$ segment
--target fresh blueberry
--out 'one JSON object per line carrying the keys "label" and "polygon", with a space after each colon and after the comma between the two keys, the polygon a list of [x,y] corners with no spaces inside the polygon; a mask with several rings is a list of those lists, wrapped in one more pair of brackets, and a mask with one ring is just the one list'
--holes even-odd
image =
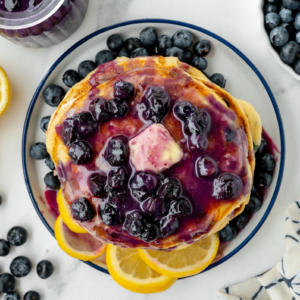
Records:
{"label": "fresh blueberry", "polygon": [[198,152],[203,150],[206,149],[208,141],[207,141],[206,137],[202,134],[193,134],[189,136],[188,135],[188,139],[187,146],[188,144],[188,149],[193,152]]}
{"label": "fresh blueberry", "polygon": [[35,159],[38,160],[46,159],[49,155],[47,151],[45,143],[36,143],[32,145],[30,151],[30,156]]}
{"label": "fresh blueberry", "polygon": [[123,101],[127,101],[131,99],[134,95],[134,91],[135,92],[133,84],[129,82],[123,81],[120,80],[114,84],[114,97],[115,97]]}
{"label": "fresh blueberry", "polygon": [[300,29],[300,12],[296,14],[293,25],[294,25],[295,28],[298,32]]}
{"label": "fresh blueberry", "polygon": [[255,183],[257,187],[265,189],[266,188],[270,186],[272,181],[272,176],[268,173],[257,173],[259,174],[255,175]]}
{"label": "fresh blueberry", "polygon": [[265,24],[266,28],[270,30],[276,27],[280,24],[280,17],[277,13],[273,12],[266,14],[265,16]]}
{"label": "fresh blueberry", "polygon": [[152,122],[157,123],[161,122],[163,118],[164,118],[168,111],[170,103],[170,98],[168,94],[164,88],[158,87],[152,86],[154,87],[149,87],[146,91],[141,101],[143,108],[142,114],[143,118],[147,121],[151,120]]}
{"label": "fresh blueberry", "polygon": [[[281,21],[287,23],[292,22],[294,18],[291,10],[286,8],[284,8],[279,11],[279,15],[281,19]],[[280,21],[278,19],[277,21],[277,16],[274,15],[274,17],[276,20],[276,22],[274,22],[274,27],[267,26],[267,28],[271,29],[279,25]],[[271,13],[274,14],[276,13]]]}
{"label": "fresh blueberry", "polygon": [[272,29],[270,33],[270,40],[272,44],[278,47],[280,47],[284,45],[288,42],[289,38],[289,34],[286,28],[280,26]]}
{"label": "fresh blueberry", "polygon": [[172,42],[171,38],[167,35],[161,35],[158,39],[158,44],[157,49],[159,54],[163,56],[165,56],[166,55],[166,51],[167,49],[172,47]]}
{"label": "fresh blueberry", "polygon": [[299,45],[300,43],[300,31],[298,31],[295,36],[296,41]]}
{"label": "fresh blueberry", "polygon": [[300,60],[299,60],[295,63],[294,68],[295,72],[298,74],[300,74]]}
{"label": "fresh blueberry", "polygon": [[38,293],[34,291],[28,291],[24,296],[24,300],[40,300],[40,296],[39,293]]}
{"label": "fresh blueberry", "polygon": [[19,256],[14,259],[13,260],[10,265],[10,270],[12,274],[16,277],[24,277],[28,275],[30,273],[31,269],[31,263],[29,259],[27,257],[23,256]]}
{"label": "fresh blueberry", "polygon": [[49,156],[48,156],[45,161],[46,166],[51,170],[53,171],[55,169],[55,165],[51,157]]}
{"label": "fresh blueberry", "polygon": [[146,171],[136,172],[130,183],[131,190],[133,195],[137,200],[142,201],[144,200],[148,197],[155,194],[159,186],[159,180],[158,176],[154,173]]}
{"label": "fresh blueberry", "polygon": [[185,50],[184,53],[184,62],[188,64],[191,64],[192,60],[194,55],[193,54],[190,50]]}
{"label": "fresh blueberry", "polygon": [[0,194],[0,207],[2,204],[2,196]]}
{"label": "fresh blueberry", "polygon": [[101,198],[105,196],[105,190],[104,188],[106,184],[107,178],[106,174],[102,173],[93,173],[89,178],[89,186],[92,193],[95,197],[99,197]]}
{"label": "fresh blueberry", "polygon": [[5,296],[4,300],[21,300],[21,299],[18,293],[14,291],[10,292],[8,292]]}
{"label": "fresh blueberry", "polygon": [[269,173],[273,171],[275,167],[276,163],[274,156],[271,154],[268,153],[264,155],[259,162],[259,165],[260,169],[266,172],[270,172]]}
{"label": "fresh blueberry", "polygon": [[129,110],[127,103],[117,98],[113,98],[108,101],[108,108],[111,115],[115,118],[122,118],[126,115]]}
{"label": "fresh blueberry", "polygon": [[160,233],[159,230],[158,226],[155,223],[147,221],[145,222],[144,223],[144,228],[143,232],[141,236],[141,239],[146,242],[151,242],[157,239]]}
{"label": "fresh blueberry", "polygon": [[128,231],[129,234],[136,237],[141,237],[143,232],[144,232],[144,216],[141,212],[136,210],[137,211],[131,211],[127,213],[125,219],[124,223],[123,228]]}
{"label": "fresh blueberry", "polygon": [[233,240],[236,237],[237,233],[237,232],[236,228],[228,224],[223,229],[218,232],[219,234],[220,240],[225,242],[229,242]]}
{"label": "fresh blueberry", "polygon": [[52,263],[50,261],[46,260],[41,260],[37,265],[36,269],[38,276],[42,279],[46,279],[50,277],[53,273],[54,271],[54,267]]}
{"label": "fresh blueberry", "polygon": [[117,57],[125,57],[130,58],[130,54],[126,51],[128,50],[123,50],[123,49],[119,51],[117,55]]}
{"label": "fresh blueberry", "polygon": [[266,152],[267,148],[267,144],[266,140],[262,138],[261,141],[261,143],[258,149],[255,154],[256,158],[261,158]]}
{"label": "fresh blueberry", "polygon": [[142,45],[141,41],[137,38],[127,38],[129,39],[125,40],[124,47],[129,54],[131,54],[132,51],[138,48],[142,47]]}
{"label": "fresh blueberry", "polygon": [[152,47],[156,45],[158,39],[156,30],[152,27],[148,27],[144,29],[140,32],[140,40],[143,46],[146,47]]}
{"label": "fresh blueberry", "polygon": [[132,58],[143,56],[149,56],[149,53],[146,48],[142,47],[139,47],[132,51],[131,55],[131,59]]}
{"label": "fresh blueberry", "polygon": [[192,61],[192,66],[193,66],[198,69],[198,70],[203,71],[207,68],[208,64],[205,58],[204,57],[200,57],[194,56],[193,60]]}
{"label": "fresh blueberry", "polygon": [[214,73],[216,74],[213,74],[210,78],[211,81],[215,84],[221,87],[221,88],[225,88],[226,83],[226,79],[225,78],[222,74],[218,73]]}
{"label": "fresh blueberry", "polygon": [[220,175],[214,181],[214,189],[213,196],[217,199],[228,199],[226,200],[234,199],[238,197],[242,190],[243,185],[241,180],[237,175],[229,173],[224,173]]}
{"label": "fresh blueberry", "polygon": [[77,83],[80,81],[80,77],[78,73],[74,70],[68,70],[63,74],[62,79],[64,83],[67,87],[72,87]]}
{"label": "fresh blueberry", "polygon": [[95,215],[95,211],[93,207],[87,198],[81,197],[71,204],[71,213],[74,219],[77,220],[81,222],[87,222],[92,220],[93,219]]}
{"label": "fresh blueberry", "polygon": [[110,171],[108,175],[108,184],[111,188],[116,189],[122,188],[125,184],[127,178],[127,174],[125,168],[121,167],[117,168],[115,168]]}
{"label": "fresh blueberry", "polygon": [[210,177],[216,174],[217,169],[216,164],[213,159],[207,156],[200,156],[197,160],[195,166],[196,175],[199,177]]}
{"label": "fresh blueberry", "polygon": [[121,224],[123,220],[121,215],[117,208],[112,205],[111,203],[105,202],[100,205],[99,210],[100,216],[103,223],[109,226],[116,226]]}
{"label": "fresh blueberry", "polygon": [[27,240],[27,238],[28,234],[26,229],[20,226],[15,226],[10,229],[7,234],[7,240],[11,246],[20,246],[24,244]]}
{"label": "fresh blueberry", "polygon": [[102,51],[98,52],[95,58],[95,62],[98,67],[101,64],[109,62],[115,59],[115,56],[111,51],[107,50],[100,50]]}
{"label": "fresh blueberry", "polygon": [[184,61],[185,60],[185,56],[184,52],[181,48],[175,47],[170,47],[172,48],[168,48],[167,47],[165,56],[168,57],[177,57],[180,61]]}
{"label": "fresh blueberry", "polygon": [[113,52],[119,52],[123,47],[124,42],[122,37],[121,36],[117,34],[114,34],[109,36],[106,43],[107,43],[107,48]]}
{"label": "fresh blueberry", "polygon": [[69,149],[68,154],[74,164],[80,165],[83,164],[90,162],[93,158],[94,154],[92,146],[87,142],[85,141],[80,141],[73,143],[71,147]]}
{"label": "fresh blueberry", "polygon": [[238,230],[240,230],[246,227],[247,224],[249,220],[249,218],[248,214],[243,213],[239,215],[233,219],[230,223],[232,225]]}
{"label": "fresh blueberry", "polygon": [[266,0],[266,2],[275,4],[280,2],[280,0]]}
{"label": "fresh blueberry", "polygon": [[110,165],[115,166],[120,166],[125,163],[127,159],[129,151],[128,148],[128,139],[124,136],[117,136],[110,139],[106,148],[104,155],[105,159],[109,162]]}
{"label": "fresh blueberry", "polygon": [[170,202],[170,214],[174,215],[180,218],[181,217],[185,217],[190,215],[192,211],[192,207],[191,204],[188,199],[181,197],[182,198],[175,199]]}
{"label": "fresh blueberry", "polygon": [[158,196],[163,198],[168,201],[178,198],[181,192],[181,185],[178,179],[176,178],[165,178],[161,183],[161,185],[157,192],[157,194]]}
{"label": "fresh blueberry", "polygon": [[144,212],[151,215],[163,215],[167,213],[168,205],[164,199],[165,198],[159,197],[153,197],[155,196],[147,198],[144,202],[143,202],[141,207]]}
{"label": "fresh blueberry", "polygon": [[182,29],[180,29],[173,34],[172,39],[173,46],[176,47],[183,49],[188,49],[193,43],[193,37],[192,33],[186,30]]}
{"label": "fresh blueberry", "polygon": [[203,57],[207,56],[210,52],[211,51],[211,47],[210,43],[206,40],[203,40],[196,42],[193,48],[193,52],[198,56]]}
{"label": "fresh blueberry", "polygon": [[81,79],[85,78],[90,72],[94,71],[97,67],[97,66],[94,62],[90,60],[86,60],[86,61],[81,62],[78,67],[78,71],[80,78]]}
{"label": "fresh blueberry", "polygon": [[283,5],[287,8],[293,10],[295,10],[299,8],[300,7],[300,3],[299,0],[283,0]]}
{"label": "fresh blueberry", "polygon": [[101,123],[102,122],[108,121],[111,117],[111,114],[109,110],[109,107],[108,103],[105,99],[101,98],[97,98],[91,102],[89,106],[89,110],[91,113],[94,119],[95,120]]}
{"label": "fresh blueberry", "polygon": [[252,194],[248,204],[245,207],[245,212],[251,214],[256,212],[259,211],[262,205],[262,201],[261,200],[258,196],[253,195]]}
{"label": "fresh blueberry", "polygon": [[58,106],[63,99],[66,93],[62,87],[52,84],[47,87],[46,88],[43,93],[43,98],[46,103],[51,106],[54,107]]}
{"label": "fresh blueberry", "polygon": [[160,222],[160,228],[161,236],[164,238],[171,235],[172,234],[178,230],[180,226],[179,227],[179,222],[177,217],[175,215],[171,214],[169,214],[161,219]]}
{"label": "fresh blueberry", "polygon": [[13,291],[15,287],[15,280],[14,276],[8,273],[3,273],[1,274],[0,275],[0,293],[7,293]]}
{"label": "fresh blueberry", "polygon": [[286,29],[288,32],[290,36],[290,37],[295,35],[296,31],[293,25],[289,23],[282,23],[280,26]]}
{"label": "fresh blueberry", "polygon": [[43,132],[46,132],[48,128],[48,126],[51,116],[45,116],[47,117],[43,117],[40,122],[40,127]]}
{"label": "fresh blueberry", "polygon": [[2,239],[0,239],[0,256],[7,256],[9,254],[10,250],[10,245],[6,240]]}
{"label": "fresh blueberry", "polygon": [[189,102],[184,101],[175,106],[174,111],[177,117],[182,120],[184,121],[191,117],[191,116],[196,114],[196,110],[195,106],[194,106]]}
{"label": "fresh blueberry", "polygon": [[267,14],[273,12],[277,13],[278,9],[279,8],[275,5],[270,3],[267,3],[264,7],[264,13]]}
{"label": "fresh blueberry", "polygon": [[60,182],[58,178],[58,177],[53,175],[53,172],[51,172],[47,173],[44,177],[44,182],[46,186],[52,189],[58,190],[60,187]]}

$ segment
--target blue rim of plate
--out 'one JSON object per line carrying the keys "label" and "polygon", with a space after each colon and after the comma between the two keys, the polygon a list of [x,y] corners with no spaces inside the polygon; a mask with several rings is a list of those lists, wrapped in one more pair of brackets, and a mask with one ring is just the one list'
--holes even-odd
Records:
{"label": "blue rim of plate", "polygon": [[[280,189],[281,184],[284,171],[285,155],[285,139],[283,125],[278,106],[271,90],[264,78],[255,66],[246,56],[230,43],[219,36],[207,30],[192,24],[172,20],[162,19],[137,19],[135,20],[127,21],[103,28],[94,32],[77,42],[62,55],[61,55],[48,71],[42,80],[34,94],[28,109],[24,124],[22,142],[22,156],[23,170],[25,181],[30,198],[37,213],[49,232],[54,236],[54,232],[45,219],[39,209],[33,194],[29,180],[26,161],[26,144],[28,127],[33,109],[37,99],[47,79],[61,61],[67,57],[72,52],[81,45],[96,36],[107,31],[120,27],[134,24],[151,23],[159,23],[176,25],[193,29],[206,34],[216,39],[227,46],[243,59],[255,73],[261,81],[267,92],[274,108],[279,126],[281,146],[281,155],[280,168],[276,185],[271,201],[265,213],[259,223],[243,242],[231,252],[206,268],[203,272],[207,271],[215,267],[229,259],[246,245],[258,231],[265,221],[271,210],[272,209]],[[109,274],[107,270],[90,262],[84,262],[88,265],[107,274]]]}

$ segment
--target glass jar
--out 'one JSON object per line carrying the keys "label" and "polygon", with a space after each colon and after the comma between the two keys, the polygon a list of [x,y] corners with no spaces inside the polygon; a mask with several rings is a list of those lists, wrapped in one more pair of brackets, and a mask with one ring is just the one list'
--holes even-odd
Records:
{"label": "glass jar", "polygon": [[[28,47],[33,47],[37,48],[42,47],[48,47],[62,42],[75,32],[81,24],[85,16],[88,6],[89,0],[42,0],[37,10],[14,12],[5,11],[0,9],[0,35],[13,42]],[[4,0],[2,0],[2,5],[3,7]]]}

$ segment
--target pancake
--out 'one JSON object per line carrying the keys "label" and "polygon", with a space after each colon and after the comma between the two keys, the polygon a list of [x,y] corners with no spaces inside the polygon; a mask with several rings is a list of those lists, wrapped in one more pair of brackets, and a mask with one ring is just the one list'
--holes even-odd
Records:
{"label": "pancake", "polygon": [[[252,186],[255,163],[254,147],[259,147],[262,129],[259,115],[249,103],[234,98],[226,91],[213,83],[200,71],[172,57],[138,57],[133,59],[119,58],[114,61],[101,65],[80,82],[71,88],[52,116],[46,134],[46,143],[47,149],[54,162],[65,200],[69,206],[83,196],[89,201],[96,213],[92,220],[78,223],[97,239],[123,247],[134,247],[156,249],[168,249],[195,242],[220,230],[232,219],[242,212],[249,199]],[[153,215],[145,210],[143,206],[144,201],[137,201],[130,184],[136,173],[134,165],[130,159],[124,164],[128,177],[125,188],[126,194],[121,201],[115,201],[114,206],[123,221],[116,226],[110,226],[104,223],[99,213],[100,206],[110,201],[107,196],[96,197],[92,194],[89,184],[89,177],[96,172],[108,174],[113,168],[105,158],[105,152],[112,137],[123,135],[130,141],[143,134],[152,123],[143,119],[140,108],[146,91],[153,86],[163,88],[169,96],[170,106],[166,114],[160,123],[168,132],[183,154],[177,161],[159,172],[160,185],[167,178],[176,178],[181,184],[181,199],[187,199],[190,206],[189,214],[174,219],[170,218],[171,211],[162,212]],[[128,104],[129,110],[125,117],[109,120],[100,124],[93,136],[85,139],[93,148],[93,159],[87,164],[75,164],[68,154],[69,148],[65,143],[63,137],[63,125],[65,120],[79,113],[89,111],[90,103],[100,97],[107,101],[113,98],[114,84],[120,81],[133,83],[135,94]],[[189,139],[185,133],[185,126],[175,113],[178,105],[184,101],[189,102],[200,111],[209,115],[210,123],[206,130],[204,148],[196,151],[189,149]],[[171,234],[162,234],[163,229],[153,241],[133,234],[128,229],[126,221],[137,210],[147,219],[151,219],[152,224],[161,224],[167,220]],[[215,165],[215,173],[210,177],[199,177],[195,169],[196,162],[203,157],[211,158]],[[233,198],[223,197],[219,190],[224,188],[224,179],[229,177],[234,179],[229,188],[235,191]],[[159,154],[155,159],[162,160]]]}

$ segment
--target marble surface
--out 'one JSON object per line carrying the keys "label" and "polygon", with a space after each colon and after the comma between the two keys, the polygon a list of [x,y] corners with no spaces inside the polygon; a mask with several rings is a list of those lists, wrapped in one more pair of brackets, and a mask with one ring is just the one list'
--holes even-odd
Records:
{"label": "marble surface", "polygon": [[[266,48],[261,33],[258,14],[258,0],[249,1],[227,0],[191,0],[187,1],[173,0],[153,0],[149,1],[139,0],[91,0],[87,15],[82,25],[74,35],[59,45],[46,49],[29,49],[15,45],[4,39],[0,38],[0,64],[7,72],[12,82],[13,96],[11,107],[0,119],[0,193],[5,200],[0,209],[0,238],[5,237],[8,230],[15,225],[25,226],[29,232],[28,242],[20,248],[13,248],[9,256],[0,259],[0,272],[8,271],[11,260],[18,255],[28,256],[32,260],[34,270],[39,260],[46,259],[53,261],[55,268],[55,274],[47,280],[41,280],[34,271],[21,280],[17,280],[17,290],[22,294],[31,289],[36,290],[42,295],[42,299],[52,300],[85,299],[113,300],[172,299],[216,299],[216,289],[233,284],[265,271],[272,267],[280,258],[284,250],[284,209],[300,193],[300,157],[296,157],[300,147],[300,138],[299,134],[300,120],[298,113],[300,109],[300,83],[277,64]],[[55,241],[43,225],[35,212],[28,195],[23,178],[21,158],[21,142],[24,119],[32,96],[39,82],[53,62],[66,50],[77,41],[97,29],[126,20],[151,17],[173,19],[192,23],[208,29],[225,38],[243,52],[258,68],[269,84],[277,100],[284,123],[287,148],[285,174],[280,192],[274,208],[263,226],[251,241],[236,255],[218,267],[195,277],[178,281],[166,292],[153,295],[141,295],[132,293],[117,285],[110,276],[99,272],[72,258],[59,249]],[[5,297],[0,295],[1,300]]]}

